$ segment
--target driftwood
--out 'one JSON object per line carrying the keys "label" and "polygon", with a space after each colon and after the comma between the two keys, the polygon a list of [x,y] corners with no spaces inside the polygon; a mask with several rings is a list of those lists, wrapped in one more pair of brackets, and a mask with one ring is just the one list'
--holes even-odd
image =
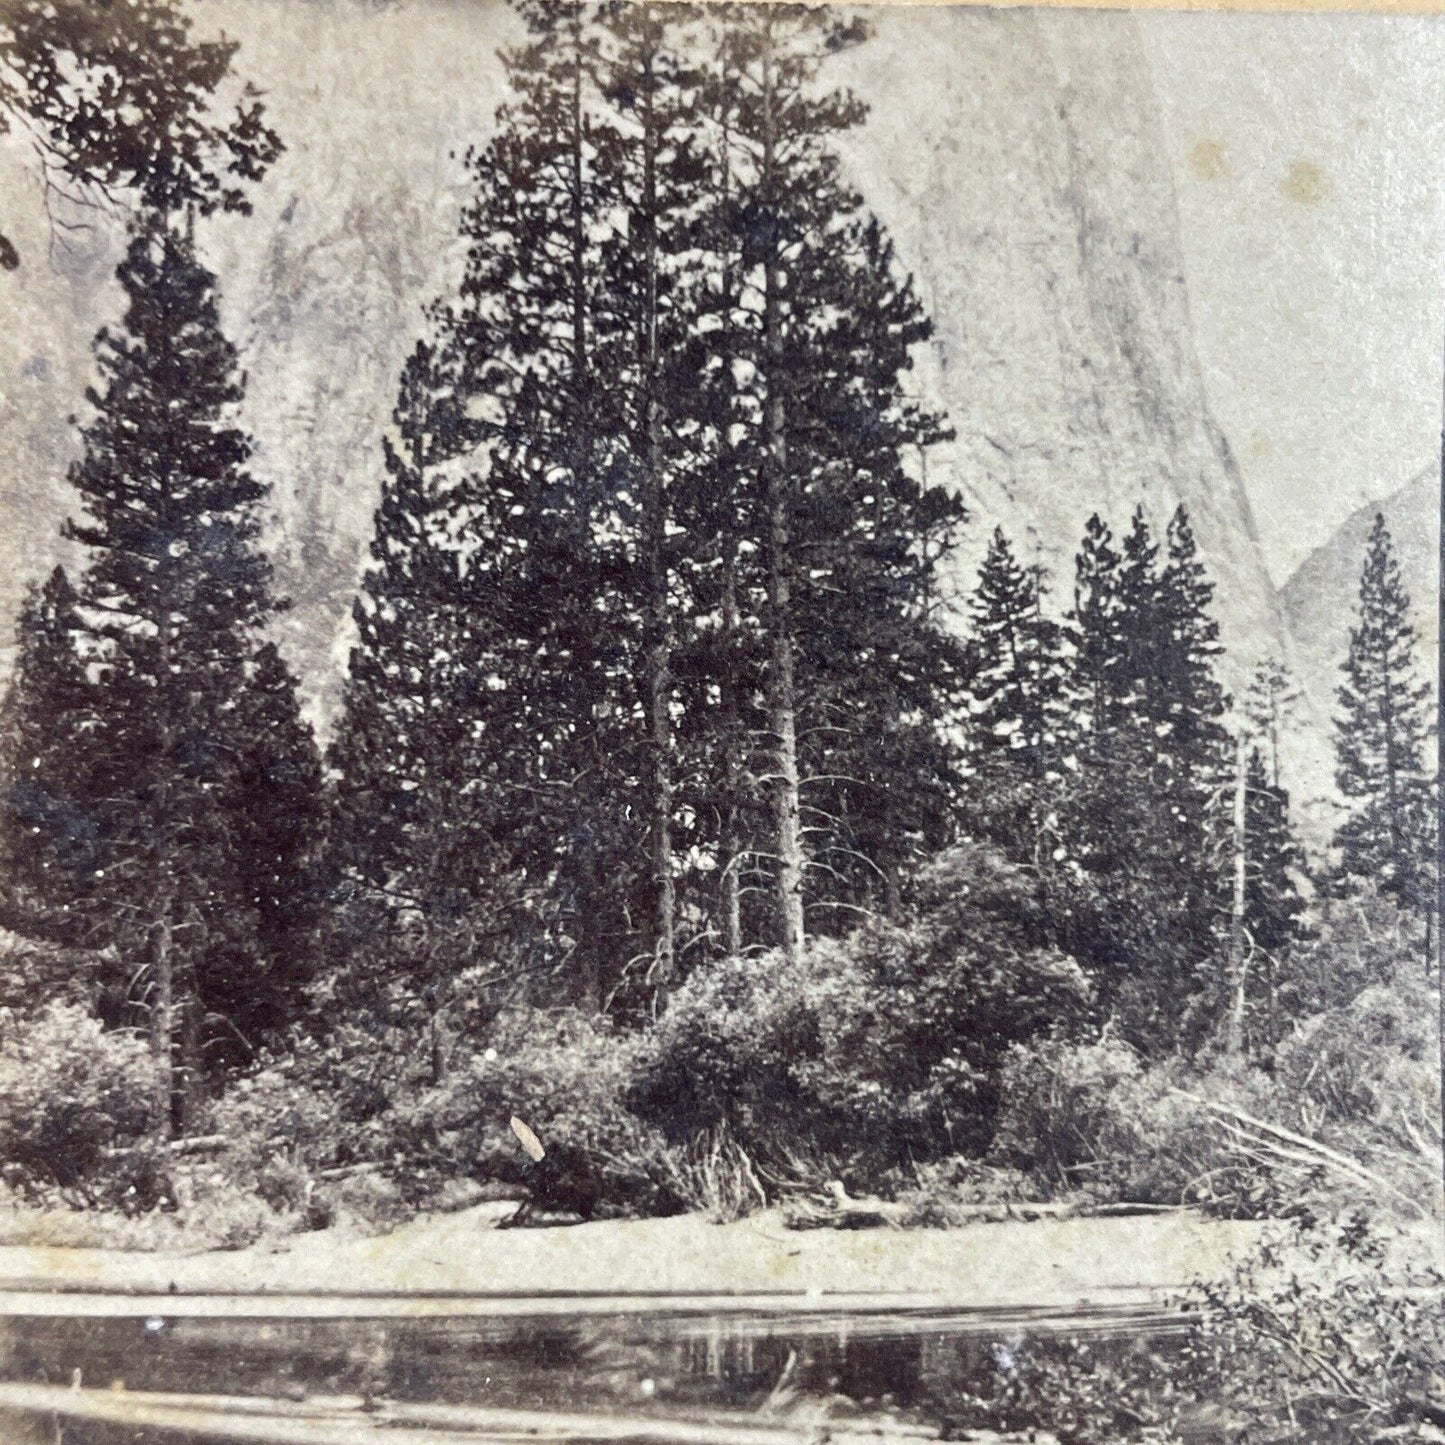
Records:
{"label": "driftwood", "polygon": [[216,1153],[226,1149],[232,1142],[225,1134],[185,1137],[170,1142],[167,1146],[168,1152],[179,1157]]}
{"label": "driftwood", "polygon": [[[840,1182],[834,1180],[826,1190],[791,1206],[787,1219],[788,1227],[795,1229],[833,1228],[852,1229],[902,1226],[909,1207],[905,1205],[871,1196],[851,1197]],[[1018,1221],[1088,1217],[1126,1217],[1179,1212],[1180,1206],[1121,1202],[1094,1204],[1078,1201],[1003,1201],[949,1204],[948,1216],[962,1223]]]}
{"label": "driftwood", "polygon": [[1358,1160],[1307,1136],[1273,1123],[1259,1119],[1241,1110],[1176,1088],[1175,1094],[1215,1114],[1234,1147],[1245,1157],[1262,1164],[1287,1164],[1332,1170],[1353,1182],[1392,1196],[1417,1214],[1427,1215],[1430,1207],[1368,1168]]}
{"label": "driftwood", "polygon": [[906,1210],[904,1205],[870,1196],[859,1198],[849,1196],[843,1184],[836,1180],[830,1182],[825,1190],[797,1203],[788,1212],[787,1225],[794,1229],[828,1228],[841,1229],[859,1229],[900,1226]]}

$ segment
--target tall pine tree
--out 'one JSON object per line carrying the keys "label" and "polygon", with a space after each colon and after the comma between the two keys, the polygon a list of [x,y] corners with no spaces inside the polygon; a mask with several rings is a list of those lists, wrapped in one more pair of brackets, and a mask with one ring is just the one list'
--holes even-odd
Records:
{"label": "tall pine tree", "polygon": [[1377,514],[1368,539],[1360,583],[1358,621],[1351,631],[1336,714],[1336,782],[1350,809],[1336,833],[1340,885],[1350,890],[1372,881],[1406,910],[1426,919],[1433,913],[1434,787],[1426,764],[1431,726],[1429,685],[1419,677],[1415,653],[1417,638],[1411,607],[1383,515]]}
{"label": "tall pine tree", "polygon": [[1222,830],[1227,820],[1228,739],[1221,720],[1228,702],[1212,670],[1219,650],[1217,625],[1210,615],[1212,595],[1185,512],[1177,511],[1168,528],[1163,558],[1142,509],[1136,510],[1121,550],[1115,551],[1109,530],[1097,516],[1089,521],[1076,566],[1076,600],[1068,624],[1071,659],[1066,693],[1072,767],[1059,811],[1064,868],[1055,876],[1069,904],[1066,941],[1098,974],[1105,1003],[1116,1010],[1125,1031],[1148,1048],[1172,1046],[1185,1026],[1197,1036],[1212,1021],[1199,1011],[1217,1004],[1230,897]]}
{"label": "tall pine tree", "polygon": [[969,758],[974,829],[985,832],[1018,862],[1033,861],[1044,815],[1050,806],[1049,776],[1059,770],[1064,676],[1063,629],[1044,609],[1046,582],[1042,567],[1023,567],[1001,529],[995,529],[970,603],[971,627],[967,664]]}
{"label": "tall pine tree", "polygon": [[[83,816],[95,842],[84,892],[36,890],[42,906],[81,915],[86,942],[110,949],[149,1015],[153,1050],[162,1067],[158,1112],[174,1130],[188,1127],[204,1089],[207,1064],[254,1048],[287,1015],[311,932],[299,904],[309,880],[317,771],[310,735],[300,722],[292,680],[262,636],[272,612],[268,567],[257,547],[264,487],[246,469],[251,445],[231,420],[241,394],[235,350],[220,331],[213,276],[198,261],[188,226],[154,214],[137,230],[118,273],[127,301],[122,330],[101,332],[96,347],[103,387],[88,394],[96,415],[84,428],[85,454],[70,471],[84,514],[66,530],[89,554],[75,600],[86,685],[76,688],[73,663],[61,673],[70,704],[57,704],[56,726],[75,740],[70,815]],[[65,812],[50,829],[52,848],[61,844]],[[41,690],[54,684],[27,676],[26,686]]]}

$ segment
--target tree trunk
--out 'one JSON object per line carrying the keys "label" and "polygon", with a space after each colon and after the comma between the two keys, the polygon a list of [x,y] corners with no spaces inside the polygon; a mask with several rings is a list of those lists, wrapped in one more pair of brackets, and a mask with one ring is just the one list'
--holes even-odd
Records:
{"label": "tree trunk", "polygon": [[174,1137],[173,1103],[174,1079],[172,1048],[174,1025],[173,941],[168,887],[162,893],[163,901],[151,930],[151,968],[154,993],[150,1021],[150,1048],[157,1071],[155,1113],[158,1130],[164,1140]]}
{"label": "tree trunk", "polygon": [[184,959],[174,971],[178,984],[176,1009],[179,1027],[176,1054],[173,1121],[175,1137],[186,1137],[201,1114],[203,1099],[203,1081],[200,1044],[202,1019],[199,995],[194,976],[194,965]]}
{"label": "tree trunk", "polygon": [[[722,594],[722,644],[720,677],[724,741],[722,814],[719,839],[720,885],[725,956],[738,957],[743,949],[741,875],[744,841],[742,835],[742,794],[745,757],[738,671],[740,666],[741,612],[738,593],[739,523],[731,505],[738,492],[740,473],[725,423],[721,429],[716,492],[721,501],[720,537],[723,571]],[[722,138],[721,213],[728,214],[733,202],[730,120],[726,102],[721,110]],[[738,303],[737,278],[730,254],[724,264],[722,288],[725,306],[735,309]]]}
{"label": "tree trunk", "polygon": [[[781,376],[783,359],[779,309],[781,277],[775,226],[764,271],[764,352],[766,375],[764,428],[769,568],[771,718],[776,750],[775,768],[777,891],[781,945],[786,963],[797,965],[801,960],[804,941],[804,866],[797,739],[797,709],[794,642],[792,636],[789,480],[787,470],[786,415]],[[765,189],[775,182],[777,165],[777,101],[771,18],[765,18],[762,81],[764,121],[762,175]]]}
{"label": "tree trunk", "polygon": [[652,779],[651,864],[655,903],[652,979],[662,992],[671,985],[675,964],[675,892],[671,840],[672,781],[671,650],[669,607],[669,572],[666,550],[668,500],[662,462],[659,356],[658,198],[656,169],[658,148],[655,74],[651,56],[645,66],[642,101],[644,306],[641,367],[644,436],[642,449],[647,476],[646,489],[647,688]]}
{"label": "tree trunk", "polygon": [[1246,998],[1246,929],[1245,925],[1247,862],[1247,797],[1246,788],[1247,778],[1245,737],[1242,731],[1237,741],[1236,772],[1233,801],[1233,887],[1230,935],[1230,978],[1232,993],[1226,1044],[1229,1054],[1239,1054],[1243,1045]]}
{"label": "tree trunk", "polygon": [[721,681],[723,708],[724,750],[724,794],[719,846],[724,943],[727,957],[736,957],[742,952],[740,797],[743,770],[741,726],[736,669],[738,665],[737,646],[740,623],[737,589],[737,540],[729,530],[725,543],[723,595],[723,664]]}

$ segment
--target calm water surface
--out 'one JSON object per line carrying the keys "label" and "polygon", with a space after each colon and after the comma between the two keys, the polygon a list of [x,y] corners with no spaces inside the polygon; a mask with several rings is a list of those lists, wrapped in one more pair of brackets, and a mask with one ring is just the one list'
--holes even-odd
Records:
{"label": "calm water surface", "polygon": [[[887,1416],[933,1426],[954,1418],[974,1396],[991,1397],[1027,1357],[1086,1347],[1105,1357],[1142,1349],[1168,1354],[1173,1327],[1166,1318],[1098,1314],[1059,1319],[990,1313],[787,1315],[685,1313],[589,1316],[582,1300],[575,1314],[557,1317],[283,1320],[229,1320],[155,1316],[145,1319],[12,1318],[0,1320],[0,1378],[68,1385],[78,1369],[86,1387],[299,1398],[303,1395],[366,1395],[398,1401],[720,1419],[826,1401],[840,1415]],[[66,1441],[121,1439],[88,1429],[66,1433]]]}

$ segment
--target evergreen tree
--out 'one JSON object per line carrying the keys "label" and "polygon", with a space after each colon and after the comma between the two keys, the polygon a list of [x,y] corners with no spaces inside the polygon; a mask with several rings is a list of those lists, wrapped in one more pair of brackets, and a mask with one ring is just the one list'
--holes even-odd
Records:
{"label": "evergreen tree", "polygon": [[[1229,701],[1213,669],[1222,652],[1218,624],[1211,612],[1214,590],[1201,561],[1186,509],[1181,504],[1172,517],[1167,530],[1167,551],[1158,586],[1159,637],[1152,651],[1153,718],[1174,778],[1188,798],[1187,806],[1206,808],[1205,798],[1214,791],[1228,770],[1229,739],[1223,724]],[[1197,831],[1206,826],[1201,813],[1187,821]]]}
{"label": "evergreen tree", "polygon": [[1416,916],[1428,917],[1433,909],[1433,858],[1435,834],[1432,781],[1427,770],[1427,743],[1431,729],[1429,685],[1417,676],[1416,633],[1410,614],[1411,606],[1382,514],[1377,514],[1369,536],[1360,584],[1358,624],[1352,628],[1336,718],[1336,782],[1351,811],[1336,833],[1341,885],[1351,889],[1371,880]]}
{"label": "evergreen tree", "polygon": [[232,819],[229,836],[237,889],[255,916],[246,922],[232,990],[211,999],[230,1019],[243,1020],[258,1036],[273,1036],[302,1011],[306,990],[320,962],[320,924],[325,902],[323,865],[326,824],[321,763],[310,726],[301,717],[296,679],[273,642],[263,640],[247,662],[236,707],[234,768],[225,804]]}
{"label": "evergreen tree", "polygon": [[1061,626],[1044,612],[1045,580],[1042,567],[1023,568],[1001,529],[995,529],[971,602],[972,628],[968,651],[967,683],[973,802],[971,809],[976,824],[1017,861],[1033,860],[1043,815],[1049,805],[1049,777],[1061,764],[1059,741],[1064,680]]}
{"label": "evergreen tree", "polygon": [[[661,360],[638,351],[654,309],[632,292],[637,257],[627,255],[629,221],[656,228],[662,201],[635,188],[638,172],[599,126],[608,74],[595,7],[563,1],[523,6],[528,41],[505,58],[513,94],[492,144],[471,159],[477,188],[461,228],[470,248],[459,299],[438,313],[468,414],[482,418],[473,435],[478,469],[464,527],[476,629],[502,646],[492,657],[495,692],[481,701],[508,721],[480,721],[494,784],[525,800],[532,821],[520,859],[548,922],[535,944],[565,991],[595,1007],[602,1005],[637,963],[658,950],[658,911],[668,871],[656,866],[662,840],[643,776],[651,760],[653,787],[670,750],[657,740],[658,711],[638,695],[647,667],[660,668],[667,639],[657,632],[656,589],[668,567],[654,547],[666,494],[644,433],[662,429],[637,384]],[[628,296],[612,294],[619,273],[627,276]],[[650,614],[637,584],[652,593]]]}
{"label": "evergreen tree", "polygon": [[1293,724],[1301,694],[1284,663],[1272,656],[1260,663],[1250,683],[1244,702],[1245,714],[1260,741],[1271,787],[1280,787],[1280,740]]}
{"label": "evergreen tree", "polygon": [[866,35],[864,26],[803,7],[729,11],[724,45],[728,111],[719,128],[730,138],[733,212],[745,282],[727,339],[736,373],[748,379],[738,399],[765,585],[758,616],[769,731],[776,938],[790,961],[800,953],[809,907],[824,929],[859,908],[890,907],[900,869],[919,847],[937,845],[946,829],[952,764],[940,725],[957,692],[960,656],[937,622],[934,569],[963,515],[958,500],[920,482],[903,461],[946,435],[940,421],[909,400],[903,383],[912,349],[930,328],[881,228],[842,181],[835,137],[864,117],[854,97],[820,83],[823,61]]}
{"label": "evergreen tree", "polygon": [[1183,1027],[1199,1032],[1209,1021],[1197,1010],[1217,999],[1229,894],[1226,846],[1228,739],[1221,720],[1228,702],[1212,670],[1219,651],[1217,626],[1210,615],[1212,588],[1203,571],[1187,516],[1181,508],[1170,523],[1164,562],[1141,508],[1118,553],[1102,520],[1090,519],[1076,565],[1076,603],[1068,622],[1072,664],[1066,689],[1074,766],[1058,812],[1065,867],[1055,876],[1066,897],[1068,945],[1097,971],[1105,1003],[1115,1008],[1127,1033],[1149,1049],[1174,1045]]}
{"label": "evergreen tree", "polygon": [[78,771],[91,708],[91,691],[82,654],[84,626],[78,612],[76,594],[64,570],[57,565],[43,585],[29,589],[17,624],[17,660],[6,698],[3,721],[3,810],[0,814],[0,847],[4,860],[6,925],[21,934],[72,943],[81,936],[82,912],[79,906],[97,863],[95,821],[86,804],[84,781]]}
{"label": "evergreen tree", "polygon": [[328,757],[334,780],[327,872],[337,896],[332,969],[321,993],[351,1014],[426,1033],[433,1078],[444,1073],[447,1017],[457,985],[484,941],[500,956],[506,956],[498,922],[511,901],[502,863],[524,811],[517,794],[488,788],[478,753],[478,733],[485,723],[487,744],[505,761],[504,707],[485,707],[498,641],[484,629],[490,616],[467,585],[456,529],[471,494],[466,479],[448,478],[446,465],[465,449],[468,433],[448,368],[432,346],[420,343],[403,370],[392,435],[383,441],[385,475],[371,548],[372,563],[353,609],[355,629],[340,723]]}
{"label": "evergreen tree", "polygon": [[205,1084],[203,1046],[215,1042],[210,1058],[223,1060],[230,1040],[251,1048],[284,1011],[275,994],[294,992],[294,960],[267,951],[292,947],[300,934],[281,893],[297,881],[298,851],[270,806],[313,812],[298,796],[316,776],[310,741],[296,719],[289,677],[261,638],[272,611],[268,566],[256,547],[264,488],[246,469],[250,444],[229,418],[241,396],[234,349],[220,331],[213,278],[196,258],[193,243],[164,217],[152,216],[135,234],[118,274],[127,299],[123,330],[101,332],[96,348],[103,389],[88,394],[96,415],[83,430],[85,453],[69,474],[85,513],[67,532],[89,552],[77,599],[89,675],[79,719],[62,714],[59,727],[75,734],[76,807],[95,829],[94,865],[82,900],[51,893],[46,906],[81,912],[88,942],[109,948],[143,991],[162,1079],[162,1115],[184,1131]]}
{"label": "evergreen tree", "polygon": [[[57,191],[68,198],[129,187],[146,208],[250,211],[244,183],[258,180],[281,152],[280,138],[266,125],[259,95],[247,85],[231,118],[223,121],[213,114],[214,101],[231,80],[236,41],[196,39],[183,8],[171,0],[129,0],[123,4],[96,3],[92,0],[14,0],[0,8],[0,135],[16,121],[34,137],[47,193]],[[12,244],[0,235],[0,267],[13,268],[20,260]]]}
{"label": "evergreen tree", "polygon": [[1271,781],[1269,768],[1260,747],[1254,746],[1249,753],[1246,776],[1246,879],[1245,924],[1252,945],[1276,962],[1301,935],[1304,904],[1297,880],[1304,872],[1304,858],[1289,821],[1289,793]]}
{"label": "evergreen tree", "polygon": [[1060,669],[1061,627],[1043,612],[1045,584],[1042,568],[1021,566],[1001,528],[995,528],[971,604],[972,634],[969,675],[972,720],[980,749],[1021,755],[1028,770],[1040,777],[1049,767],[1051,735],[1062,687]]}
{"label": "evergreen tree", "polygon": [[1113,543],[1112,532],[1096,512],[1088,519],[1075,564],[1074,603],[1066,625],[1071,654],[1069,685],[1070,723],[1073,745],[1081,757],[1091,757],[1107,746],[1119,721],[1127,693],[1126,642],[1122,628],[1121,558]]}

